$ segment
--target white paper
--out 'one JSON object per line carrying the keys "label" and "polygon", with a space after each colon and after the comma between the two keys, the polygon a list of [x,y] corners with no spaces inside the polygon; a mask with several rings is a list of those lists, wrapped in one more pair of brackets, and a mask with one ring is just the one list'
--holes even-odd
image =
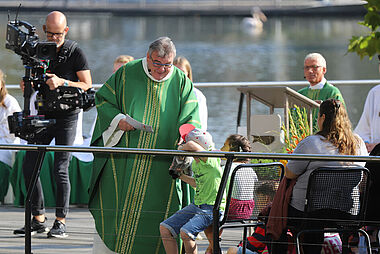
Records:
{"label": "white paper", "polygon": [[144,131],[153,133],[153,131],[152,126],[148,125],[146,125],[134,119],[130,116],[127,114],[125,119],[126,119],[127,122],[136,129],[138,129]]}

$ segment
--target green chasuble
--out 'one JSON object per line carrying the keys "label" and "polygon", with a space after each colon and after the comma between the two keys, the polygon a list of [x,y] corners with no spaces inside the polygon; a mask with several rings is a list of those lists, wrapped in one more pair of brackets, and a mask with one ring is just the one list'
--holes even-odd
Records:
{"label": "green chasuble", "polygon": [[[104,154],[94,153],[94,163],[89,191],[90,195],[89,208],[95,220],[96,230],[108,248],[118,253],[164,253],[159,231],[159,223],[181,208],[182,196],[180,180],[173,180],[167,172],[173,158],[168,156],[158,156],[115,154]],[[167,149],[176,150],[179,136],[179,128],[182,124],[190,123],[199,128],[200,124],[197,100],[190,80],[186,78],[183,72],[173,66],[170,78],[161,82],[155,82],[147,75],[143,68],[143,59],[130,62],[119,69],[99,90],[96,94],[96,106],[98,114],[91,144],[93,146],[104,146],[102,134],[109,128],[112,121],[117,115],[126,114],[143,123],[152,126],[154,133],[137,130],[127,132],[123,132],[115,147],[158,149]]]}
{"label": "green chasuble", "polygon": [[[339,89],[336,87],[326,82],[322,89],[310,89],[310,87],[306,87],[299,90],[297,92],[313,100],[321,100],[323,101],[329,99],[335,99],[340,100],[345,106],[343,97]],[[318,116],[319,108],[314,108],[312,109],[313,121],[313,126],[314,134],[317,130],[318,132],[317,120]]]}

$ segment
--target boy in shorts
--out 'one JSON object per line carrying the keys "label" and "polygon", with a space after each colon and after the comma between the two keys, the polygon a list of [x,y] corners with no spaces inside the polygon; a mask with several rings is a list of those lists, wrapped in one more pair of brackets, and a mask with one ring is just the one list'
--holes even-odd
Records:
{"label": "boy in shorts", "polygon": [[[179,234],[184,242],[186,253],[197,253],[197,248],[195,240],[199,232],[204,231],[213,221],[213,207],[216,199],[223,172],[220,166],[220,158],[195,157],[192,166],[194,177],[189,176],[185,174],[181,174],[179,179],[191,185],[196,191],[193,203],[180,210],[164,221],[160,223],[160,232],[165,250],[167,254],[178,253],[178,248],[176,239]],[[196,128],[190,124],[184,124],[179,129],[181,136],[185,143],[181,144],[178,149],[181,150],[194,152],[209,151],[214,148],[211,135],[207,132]],[[222,216],[225,205],[225,196],[221,204],[220,218]]]}

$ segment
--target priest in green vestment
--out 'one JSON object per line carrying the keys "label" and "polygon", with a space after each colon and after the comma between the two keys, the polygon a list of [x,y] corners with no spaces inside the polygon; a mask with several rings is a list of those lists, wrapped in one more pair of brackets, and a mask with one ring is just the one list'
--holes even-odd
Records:
{"label": "priest in green vestment", "polygon": [[[175,150],[180,136],[178,130],[181,125],[187,123],[200,127],[198,104],[191,81],[187,78],[184,73],[172,65],[176,53],[174,43],[167,37],[160,37],[150,45],[146,58],[133,61],[126,64],[117,70],[96,93],[97,119],[91,142],[91,146],[119,147],[153,149],[168,149]],[[104,251],[98,250],[99,253],[164,253],[159,232],[159,223],[181,208],[182,196],[180,180],[173,180],[167,172],[173,158],[168,156],[155,156],[126,154],[94,153],[94,165],[89,190],[90,197],[89,208],[95,220],[95,224],[98,235],[108,249]],[[141,127],[126,121],[128,116],[141,123]]]}
{"label": "priest in green vestment", "polygon": [[[339,89],[328,82],[324,76],[327,71],[327,67],[325,58],[321,54],[317,53],[310,53],[305,57],[304,64],[304,76],[310,84],[310,86],[301,89],[297,92],[321,104],[324,100],[331,99],[329,98],[340,100],[345,106],[343,97]],[[313,126],[314,132],[318,131],[317,120],[319,109],[315,107],[312,112],[313,116]]]}

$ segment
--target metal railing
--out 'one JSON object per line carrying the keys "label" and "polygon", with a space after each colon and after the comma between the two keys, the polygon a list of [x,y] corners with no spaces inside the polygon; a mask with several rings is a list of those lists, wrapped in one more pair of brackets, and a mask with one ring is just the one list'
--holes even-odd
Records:
{"label": "metal railing", "polygon": [[380,156],[369,156],[333,155],[298,154],[276,153],[259,153],[237,152],[212,151],[196,152],[188,152],[176,150],[156,149],[119,148],[117,147],[95,147],[91,146],[87,147],[83,146],[61,146],[57,145],[53,146],[49,145],[22,145],[0,144],[0,150],[17,150],[55,152],[55,151],[60,152],[66,151],[66,152],[111,153],[141,154],[148,155],[184,156],[207,157],[218,157],[238,159],[241,158],[258,159],[299,160],[320,160],[333,161],[356,162],[380,162]]}
{"label": "metal railing", "polygon": [[[253,82],[200,82],[194,83],[194,87],[205,88],[212,88],[217,87],[234,88],[256,86],[263,86],[267,87],[274,86],[292,86],[296,87],[309,85],[309,82],[305,81],[257,81]],[[375,85],[380,84],[380,80],[374,80],[329,80],[329,83],[340,86],[369,85]],[[20,89],[20,86],[15,84],[6,85],[8,90]],[[103,84],[93,84],[94,89],[99,89]]]}
{"label": "metal railing", "polygon": [[[32,181],[33,183],[39,175],[39,172],[45,153],[50,151],[55,152],[69,151],[74,152],[112,153],[141,154],[147,155],[170,156],[177,156],[216,157],[223,157],[227,159],[221,182],[213,210],[214,244],[214,253],[221,253],[219,242],[219,210],[224,191],[225,191],[233,160],[239,158],[261,159],[302,160],[344,161],[347,162],[380,162],[380,156],[359,156],[335,155],[294,154],[272,153],[258,153],[236,152],[211,151],[199,152],[188,152],[175,150],[155,149],[120,148],[96,147],[59,146],[39,145],[10,145],[0,144],[0,149],[11,150],[16,150],[39,151],[39,162],[37,161],[33,174]],[[26,230],[25,239],[25,253],[30,254],[31,250],[30,219],[30,210],[31,208],[30,197],[34,187],[29,185],[25,208],[25,226]]]}

